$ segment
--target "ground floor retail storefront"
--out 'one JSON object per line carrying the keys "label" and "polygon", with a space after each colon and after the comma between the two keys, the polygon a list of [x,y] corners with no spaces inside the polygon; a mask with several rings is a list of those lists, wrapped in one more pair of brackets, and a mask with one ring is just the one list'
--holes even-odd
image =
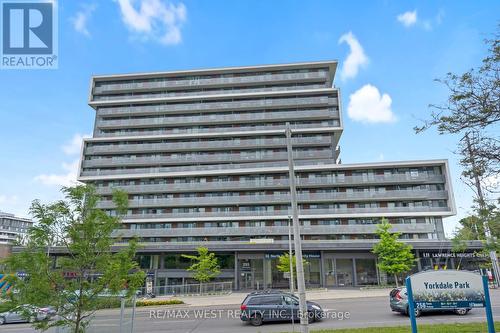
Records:
{"label": "ground floor retail storefront", "polygon": [[[322,288],[355,287],[390,284],[394,283],[394,277],[386,274],[378,269],[376,256],[369,251],[304,251],[304,258],[306,262],[304,269],[306,288]],[[289,282],[285,275],[277,268],[279,257],[284,252],[276,251],[244,251],[220,252],[214,251],[219,259],[221,267],[221,274],[213,281],[220,282],[232,282],[233,288],[239,290],[285,289],[289,287]],[[149,254],[139,256],[141,268],[146,269],[154,286],[158,287],[196,283],[192,278],[192,273],[186,270],[190,263],[179,253],[164,253],[162,254]],[[411,273],[432,269],[463,269],[473,271],[483,267],[488,261],[487,257],[476,251],[466,251],[462,253],[454,253],[448,250],[415,250],[416,262]]]}

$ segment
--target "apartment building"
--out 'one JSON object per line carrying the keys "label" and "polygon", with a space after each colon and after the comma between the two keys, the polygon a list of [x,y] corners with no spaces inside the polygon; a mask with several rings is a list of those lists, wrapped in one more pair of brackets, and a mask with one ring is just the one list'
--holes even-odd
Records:
{"label": "apartment building", "polygon": [[[129,192],[129,210],[116,234],[121,243],[137,236],[143,245],[139,254],[140,265],[151,273],[156,287],[193,281],[185,270],[189,263],[180,255],[204,245],[218,254],[222,269],[219,279],[233,281],[235,289],[276,288],[286,286],[287,282],[276,268],[277,257],[288,248],[288,223],[291,216],[285,131],[286,121],[291,124],[304,255],[309,263],[306,267],[306,283],[310,286],[345,286],[379,284],[389,278],[377,269],[375,257],[370,251],[375,241],[376,224],[386,217],[404,240],[412,244],[419,259],[416,270],[441,264],[434,254],[449,251],[450,245],[445,239],[442,218],[456,214],[447,160],[408,161],[356,164],[340,164],[338,143],[343,130],[340,93],[333,84],[337,63],[333,61],[135,74],[93,76],[88,103],[96,112],[93,137],[84,140],[79,176],[79,181],[94,184],[102,198],[98,206],[111,214],[115,214],[111,197],[113,189],[118,188]],[[446,260],[446,265],[454,266],[454,259]]]}
{"label": "apartment building", "polygon": [[17,217],[15,215],[0,211],[0,258],[5,258],[10,254],[12,245],[14,245],[16,241],[21,239],[27,232],[30,227],[32,226],[33,222],[29,219]]}

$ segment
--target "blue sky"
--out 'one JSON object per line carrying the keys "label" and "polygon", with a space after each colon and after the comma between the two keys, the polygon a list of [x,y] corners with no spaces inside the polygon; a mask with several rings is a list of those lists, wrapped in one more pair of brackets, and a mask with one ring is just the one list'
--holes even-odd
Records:
{"label": "blue sky", "polygon": [[460,73],[478,64],[487,52],[482,40],[494,31],[499,21],[500,1],[242,1],[101,0],[88,1],[60,0],[58,4],[59,16],[59,68],[55,70],[0,70],[0,157],[0,209],[25,216],[31,200],[37,198],[47,201],[59,198],[59,184],[66,184],[74,178],[80,138],[93,132],[94,112],[87,104],[90,75],[144,71],[155,71],[337,59],[340,63],[335,85],[341,89],[345,129],[341,143],[343,163],[443,158],[449,158],[459,215],[445,220],[445,229],[450,234],[459,218],[465,215],[471,204],[472,193],[459,180],[460,169],[453,152],[457,138],[437,135],[434,129],[418,136],[411,129],[429,114],[428,104],[445,102],[446,90],[433,81],[449,72]]}

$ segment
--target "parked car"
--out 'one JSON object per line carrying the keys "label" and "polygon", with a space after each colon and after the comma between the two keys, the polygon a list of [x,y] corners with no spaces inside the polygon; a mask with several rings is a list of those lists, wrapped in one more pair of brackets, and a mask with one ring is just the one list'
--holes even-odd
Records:
{"label": "parked car", "polygon": [[[299,319],[299,300],[294,294],[271,290],[267,291],[253,292],[247,295],[240,307],[241,311],[240,319],[255,326],[260,326],[263,322],[276,321],[288,321],[292,320],[292,315],[294,320]],[[311,323],[324,317],[324,312],[320,305],[314,302],[307,301],[307,315]]]}
{"label": "parked car", "polygon": [[54,309],[50,307],[44,307],[42,308],[30,305],[21,305],[23,306],[18,306],[6,312],[0,313],[0,325],[11,323],[22,323],[38,321],[49,319],[53,317],[57,313]]}
{"label": "parked car", "polygon": [[[390,293],[390,306],[392,311],[401,313],[402,314],[409,315],[409,308],[407,292],[406,288],[397,288],[393,289]],[[459,315],[466,315],[472,308],[460,308],[455,310],[445,309],[415,309],[415,316],[418,317],[424,312],[453,312]]]}

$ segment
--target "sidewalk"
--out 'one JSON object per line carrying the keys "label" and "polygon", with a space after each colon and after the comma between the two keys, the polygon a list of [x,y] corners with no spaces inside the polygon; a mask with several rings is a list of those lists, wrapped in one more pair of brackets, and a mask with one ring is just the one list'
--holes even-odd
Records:
{"label": "sidewalk", "polygon": [[[315,300],[334,299],[346,299],[359,298],[388,296],[391,289],[330,289],[329,290],[323,289],[315,290],[307,292],[307,299]],[[157,299],[173,299],[171,298],[179,299],[185,302],[185,306],[209,306],[232,305],[240,305],[248,293],[246,292],[235,292],[229,295],[211,296],[193,296],[177,297],[165,296],[155,298]]]}

